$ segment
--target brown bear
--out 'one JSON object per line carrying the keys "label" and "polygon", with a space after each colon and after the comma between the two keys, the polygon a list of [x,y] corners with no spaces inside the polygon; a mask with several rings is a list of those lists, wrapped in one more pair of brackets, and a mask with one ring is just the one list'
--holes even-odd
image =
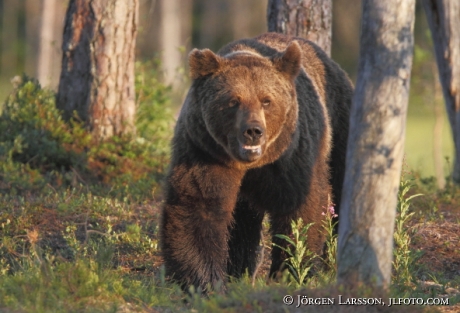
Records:
{"label": "brown bear", "polygon": [[[177,123],[172,144],[172,160],[165,187],[165,204],[162,212],[161,245],[167,274],[187,289],[190,285],[205,291],[207,287],[216,288],[224,285],[228,275],[238,277],[247,272],[251,275],[256,265],[256,256],[264,214],[269,214],[272,235],[280,234],[291,235],[291,220],[301,218],[307,223],[314,223],[308,233],[308,247],[319,255],[323,247],[322,215],[331,197],[338,205],[343,181],[350,108],[353,89],[347,76],[318,46],[304,39],[273,33],[267,33],[255,38],[236,41],[227,45],[216,54],[207,49],[201,50],[194,49],[189,56],[190,71],[193,82],[181,110]],[[274,275],[283,268],[283,262],[287,257],[279,247],[273,247],[270,275]],[[285,247],[285,241],[273,236],[274,243]]]}

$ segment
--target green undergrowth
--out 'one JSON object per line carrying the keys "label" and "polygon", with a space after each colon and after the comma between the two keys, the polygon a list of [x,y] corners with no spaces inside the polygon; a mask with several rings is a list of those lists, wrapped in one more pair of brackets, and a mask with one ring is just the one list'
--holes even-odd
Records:
{"label": "green undergrowth", "polygon": [[135,307],[169,305],[171,297],[179,291],[177,287],[167,285],[161,269],[158,246],[158,204],[153,201],[140,203],[127,198],[121,200],[108,196],[103,197],[89,193],[82,187],[60,192],[50,191],[39,196],[18,196],[0,195],[0,205],[3,209],[0,214],[0,306],[23,312],[115,312],[128,305]]}
{"label": "green undergrowth", "polygon": [[403,177],[400,183],[400,189],[398,195],[398,201],[397,205],[394,236],[394,244],[395,246],[393,260],[393,274],[394,286],[402,290],[415,282],[416,262],[420,253],[411,250],[410,247],[411,240],[410,233],[410,228],[407,226],[409,221],[415,213],[410,211],[411,200],[422,195],[423,194],[416,194],[410,195],[408,194],[411,188],[412,180],[406,179]]}
{"label": "green undergrowth", "polygon": [[25,76],[17,79],[15,88],[3,104],[0,117],[0,191],[16,194],[33,191],[40,191],[49,186],[56,188],[83,185],[104,190],[110,188],[114,193],[123,194],[150,195],[163,175],[169,156],[169,143],[172,132],[173,120],[170,108],[170,88],[163,85],[156,79],[156,65],[149,63],[137,63],[136,82],[137,104],[136,135],[114,136],[103,141],[96,140],[92,135],[76,117],[70,121],[64,121],[55,105],[55,93],[49,90],[42,89],[36,81]]}
{"label": "green undergrowth", "polygon": [[[206,299],[197,294],[186,295],[165,277],[158,244],[160,203],[154,199],[120,198],[110,193],[103,195],[93,193],[84,185],[63,190],[46,189],[39,194],[32,193],[17,195],[0,194],[0,312],[266,312],[288,312],[301,310],[307,312],[370,312],[420,312],[421,306],[400,306],[394,307],[339,305],[299,305],[298,301],[324,301],[315,299],[333,299],[335,304],[350,298],[367,297],[378,298],[387,303],[389,297],[415,297],[425,299],[442,295],[445,290],[424,290],[417,284],[418,268],[411,258],[399,263],[403,266],[395,267],[392,290],[388,296],[362,286],[352,289],[335,286],[333,276],[335,269],[326,267],[320,272],[301,281],[287,271],[279,281],[267,281],[265,273],[258,275],[254,282],[247,276],[229,283],[227,294],[211,293]],[[401,187],[399,208],[409,214],[398,217],[403,231],[396,229],[395,235],[411,234],[406,217],[411,213],[408,204],[418,198],[410,198],[411,192],[403,181]],[[307,226],[294,223],[294,227],[299,227],[298,236],[290,239],[297,248],[305,246],[300,235],[306,232]],[[395,254],[400,254],[403,261],[410,249],[408,245],[397,244]],[[294,273],[302,274],[308,271],[308,263],[295,262]],[[298,260],[310,254],[300,250],[290,250],[292,259]],[[285,296],[292,296],[294,302],[290,305],[284,304]],[[450,297],[451,305],[460,299]]]}
{"label": "green undergrowth", "polygon": [[422,178],[418,172],[404,174],[401,180],[398,196],[397,214],[395,222],[392,291],[392,296],[408,297],[440,297],[449,298],[449,304],[460,303],[460,276],[454,273],[458,267],[458,260],[460,256],[460,244],[450,246],[448,242],[452,237],[456,239],[460,223],[460,211],[458,210],[460,202],[460,187],[453,184],[448,176],[446,187],[442,190],[437,188],[435,178]]}

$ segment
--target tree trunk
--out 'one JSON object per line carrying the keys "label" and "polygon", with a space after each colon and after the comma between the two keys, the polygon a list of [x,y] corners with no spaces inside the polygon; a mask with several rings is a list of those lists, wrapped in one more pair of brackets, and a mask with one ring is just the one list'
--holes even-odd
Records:
{"label": "tree trunk", "polygon": [[[445,188],[446,182],[444,172],[444,164],[442,147],[443,145],[443,137],[444,113],[442,106],[440,102],[442,95],[441,87],[438,81],[439,78],[437,77],[434,82],[434,90],[433,101],[435,120],[433,131],[433,151],[435,174],[438,188],[442,190]],[[434,65],[433,63],[433,73],[435,73]]]}
{"label": "tree trunk", "polygon": [[415,12],[415,0],[370,0],[363,2],[363,10],[361,30],[359,70],[352,108],[346,161],[347,165],[341,203],[338,250],[338,282],[341,284],[361,282],[386,287],[390,284],[393,249],[393,234],[399,182],[402,165],[405,136],[405,127],[412,61],[413,41],[413,28]]}
{"label": "tree trunk", "polygon": [[138,8],[139,0],[71,0],[67,11],[64,32],[62,69],[57,100],[58,107],[63,110],[66,118],[71,118],[75,110],[80,118],[87,124],[97,138],[102,138],[134,132],[135,100],[134,73],[135,45],[137,30]]}
{"label": "tree trunk", "polygon": [[164,72],[165,82],[174,86],[177,87],[178,83],[178,77],[177,79],[178,69],[182,63],[182,59],[180,50],[181,42],[181,18],[180,11],[181,3],[177,0],[160,0],[161,8],[161,16],[160,14],[161,22],[161,36],[160,34],[161,42],[161,47],[162,65]]}
{"label": "tree trunk", "polygon": [[302,37],[312,41],[318,45],[330,56],[331,50],[332,9],[332,0],[269,0],[267,9],[268,31],[283,33],[289,35]]}
{"label": "tree trunk", "polygon": [[53,43],[55,27],[54,22],[54,17],[56,12],[56,8],[57,0],[44,0],[42,5],[40,35],[40,47],[38,55],[37,66],[37,77],[42,86],[50,86],[51,82],[51,74],[52,64],[54,63],[53,52]]}
{"label": "tree trunk", "polygon": [[455,154],[453,173],[453,179],[456,183],[460,183],[460,2],[457,0],[422,0],[434,43],[440,81],[442,86],[445,103],[454,140]]}

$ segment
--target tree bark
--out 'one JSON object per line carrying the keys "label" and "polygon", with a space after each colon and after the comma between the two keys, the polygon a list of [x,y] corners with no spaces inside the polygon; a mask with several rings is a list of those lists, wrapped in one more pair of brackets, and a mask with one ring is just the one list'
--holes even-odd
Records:
{"label": "tree bark", "polygon": [[55,27],[54,22],[54,17],[56,12],[56,8],[57,0],[44,0],[42,5],[40,35],[40,46],[38,55],[37,66],[37,77],[41,85],[47,87],[51,85],[51,76],[52,64],[54,63],[53,54],[53,43]]}
{"label": "tree bark", "polygon": [[160,0],[161,8],[161,28],[160,26],[161,34],[160,36],[161,40],[161,52],[162,66],[164,71],[165,81],[168,84],[172,84],[173,86],[177,86],[177,78],[178,68],[181,63],[181,55],[179,50],[181,43],[180,14],[180,4],[178,0]]}
{"label": "tree bark", "polygon": [[283,33],[289,35],[302,37],[312,41],[319,46],[330,56],[331,52],[332,6],[332,0],[269,0],[267,9],[268,31]]}
{"label": "tree bark", "polygon": [[436,59],[447,112],[454,140],[455,154],[454,158],[453,179],[457,184],[460,184],[460,2],[457,0],[422,0],[434,43]]}
{"label": "tree bark", "polygon": [[[444,172],[444,164],[442,147],[443,139],[444,111],[440,102],[442,95],[441,87],[438,81],[439,78],[437,77],[434,82],[434,90],[433,101],[435,120],[433,131],[433,153],[435,174],[438,188],[442,190],[445,188],[446,182]],[[436,66],[433,63],[433,68]],[[435,73],[435,68],[432,72]]]}
{"label": "tree bark", "polygon": [[413,28],[415,12],[415,0],[369,0],[363,2],[360,47],[359,73],[351,112],[350,128],[347,151],[345,180],[342,194],[338,249],[338,284],[362,283],[386,287],[390,284],[393,249],[393,233],[399,183],[403,157],[405,136],[405,127],[412,61],[413,41]]}
{"label": "tree bark", "polygon": [[72,117],[75,110],[80,118],[86,123],[96,137],[101,139],[115,135],[119,135],[135,131],[134,122],[135,108],[134,66],[139,0],[71,0],[67,11],[64,32],[62,69],[57,100],[58,107],[64,111],[64,115],[67,119]]}

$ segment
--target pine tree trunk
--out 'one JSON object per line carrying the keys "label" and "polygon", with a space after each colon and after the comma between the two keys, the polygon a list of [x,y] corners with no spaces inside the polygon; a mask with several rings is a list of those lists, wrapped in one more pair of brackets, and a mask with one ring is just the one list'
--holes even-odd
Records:
{"label": "pine tree trunk", "polygon": [[160,18],[161,22],[160,30],[161,32],[160,39],[161,37],[161,55],[162,65],[164,72],[164,78],[166,83],[172,85],[177,88],[179,83],[178,77],[178,70],[182,63],[182,58],[180,50],[182,36],[181,35],[181,4],[179,0],[160,0],[161,14]]}
{"label": "pine tree trunk", "polygon": [[48,87],[51,85],[52,67],[53,62],[54,64],[53,53],[53,45],[55,26],[54,21],[54,17],[56,13],[56,8],[57,0],[44,0],[42,5],[40,33],[40,47],[38,55],[37,66],[37,77],[41,85]]}
{"label": "pine tree trunk", "polygon": [[312,41],[319,45],[330,57],[331,49],[332,10],[332,0],[269,0],[267,10],[268,30],[272,32],[277,32],[289,35],[302,37]]}
{"label": "pine tree trunk", "polygon": [[71,118],[75,110],[80,118],[87,124],[97,138],[102,138],[134,132],[135,100],[134,73],[135,46],[137,30],[139,0],[71,0],[67,11],[64,32],[62,69],[57,100],[58,107],[63,110],[66,118]]}
{"label": "pine tree trunk", "polygon": [[453,174],[453,180],[460,185],[460,2],[457,0],[423,0],[423,4],[434,42],[436,59],[447,112],[454,140],[455,154]]}
{"label": "pine tree trunk", "polygon": [[341,203],[338,250],[338,283],[343,284],[362,282],[386,287],[390,284],[393,250],[393,236],[398,190],[403,158],[405,135],[405,128],[413,48],[413,29],[415,10],[415,0],[369,0],[363,2],[363,11],[361,28],[359,70],[352,108],[346,161],[347,165]]}

